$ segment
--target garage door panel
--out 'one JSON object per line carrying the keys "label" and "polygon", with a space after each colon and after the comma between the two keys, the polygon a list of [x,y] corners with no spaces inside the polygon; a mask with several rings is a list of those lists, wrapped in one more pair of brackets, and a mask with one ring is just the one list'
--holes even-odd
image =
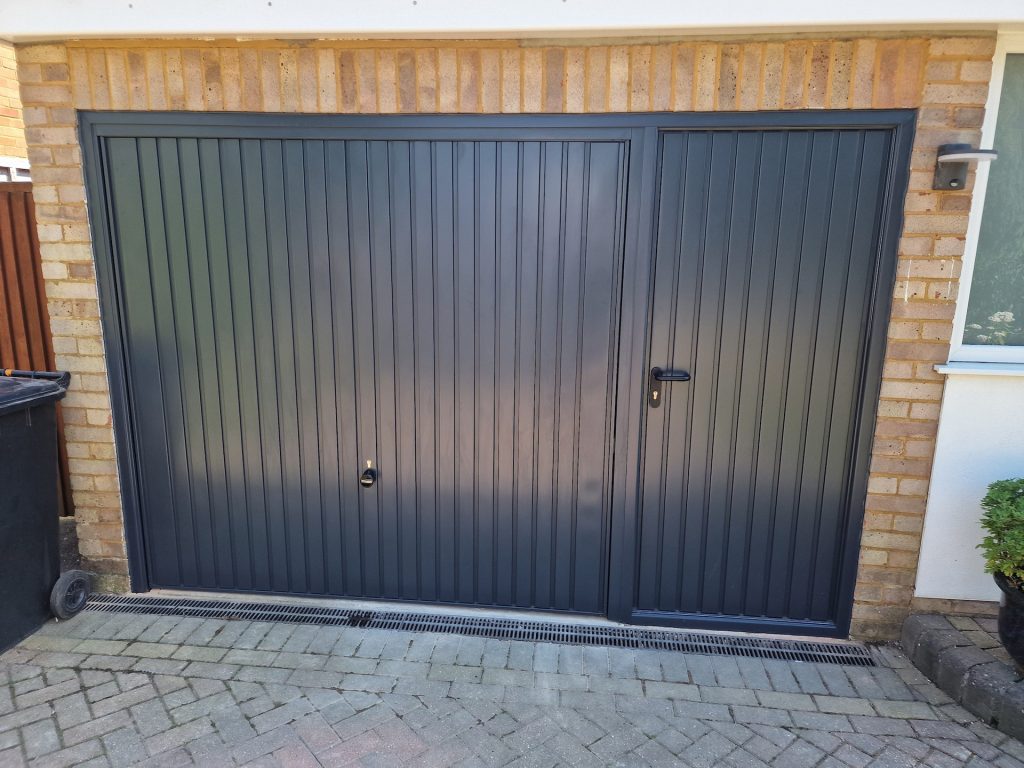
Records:
{"label": "garage door panel", "polygon": [[867,310],[877,274],[877,254],[892,138],[885,130],[813,130],[664,134],[661,156],[662,167],[650,364],[692,372],[690,383],[665,385],[662,408],[650,411],[645,457],[640,562],[657,561],[655,572],[638,574],[637,609],[702,619],[785,620],[825,626],[837,620],[839,579],[846,554],[854,428],[859,417]]}
{"label": "garage door panel", "polygon": [[[110,139],[106,148],[114,232],[129,351],[129,388],[135,412],[143,496],[143,525],[153,585],[343,595],[600,611],[605,607],[608,443],[622,245],[624,147],[621,143],[542,141],[343,141],[252,138]],[[369,492],[356,481],[368,460],[380,475]]]}

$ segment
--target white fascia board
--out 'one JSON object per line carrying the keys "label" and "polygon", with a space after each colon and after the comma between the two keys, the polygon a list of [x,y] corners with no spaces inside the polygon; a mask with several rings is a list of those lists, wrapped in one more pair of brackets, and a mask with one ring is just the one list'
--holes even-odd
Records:
{"label": "white fascia board", "polygon": [[784,33],[821,30],[1001,29],[1024,28],[1024,2],[1020,0],[863,0],[842,3],[835,0],[734,0],[725,3],[700,0],[383,0],[0,0],[0,38],[17,41],[77,38],[143,37],[436,38],[537,38],[764,33]]}

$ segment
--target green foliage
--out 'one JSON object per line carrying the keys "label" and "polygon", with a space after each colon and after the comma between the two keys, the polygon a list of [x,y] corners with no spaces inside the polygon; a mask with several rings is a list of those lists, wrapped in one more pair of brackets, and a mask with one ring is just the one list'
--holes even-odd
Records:
{"label": "green foliage", "polygon": [[986,560],[986,571],[990,573],[1001,573],[1020,589],[1024,589],[1024,478],[997,481],[991,484],[981,504],[985,511],[981,519],[981,524],[987,534],[979,547],[983,550]]}

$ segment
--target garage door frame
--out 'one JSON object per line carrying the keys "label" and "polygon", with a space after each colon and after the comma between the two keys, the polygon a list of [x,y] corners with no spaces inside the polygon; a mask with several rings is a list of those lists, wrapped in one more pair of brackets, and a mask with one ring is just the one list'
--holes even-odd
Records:
{"label": "garage door frame", "polygon": [[111,236],[109,193],[103,178],[102,140],[115,136],[180,137],[184,136],[391,139],[451,138],[606,139],[623,141],[628,145],[627,192],[624,271],[622,277],[611,499],[608,618],[626,622],[683,626],[692,623],[676,616],[634,612],[641,447],[646,413],[644,390],[647,372],[659,131],[695,130],[883,128],[894,131],[872,303],[860,390],[859,425],[848,507],[849,512],[836,623],[819,626],[768,619],[724,619],[713,626],[723,629],[795,632],[831,636],[846,636],[851,618],[870,457],[900,230],[916,111],[912,110],[570,115],[424,115],[410,116],[234,114],[182,112],[80,112],[80,134],[86,177],[111,398],[131,588],[136,592],[149,590],[141,517],[137,449],[127,381],[126,336]]}

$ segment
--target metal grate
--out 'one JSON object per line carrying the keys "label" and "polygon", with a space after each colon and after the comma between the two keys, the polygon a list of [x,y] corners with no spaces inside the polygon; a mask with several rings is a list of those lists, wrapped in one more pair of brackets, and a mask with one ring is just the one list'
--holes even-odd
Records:
{"label": "metal grate", "polygon": [[330,626],[346,626],[390,630],[454,634],[497,639],[674,651],[689,653],[824,663],[869,667],[876,666],[869,650],[858,643],[793,640],[678,631],[497,618],[390,611],[373,611],[324,607],[305,604],[289,604],[98,594],[89,597],[87,609],[98,611],[183,616],[232,620],[272,621]]}

